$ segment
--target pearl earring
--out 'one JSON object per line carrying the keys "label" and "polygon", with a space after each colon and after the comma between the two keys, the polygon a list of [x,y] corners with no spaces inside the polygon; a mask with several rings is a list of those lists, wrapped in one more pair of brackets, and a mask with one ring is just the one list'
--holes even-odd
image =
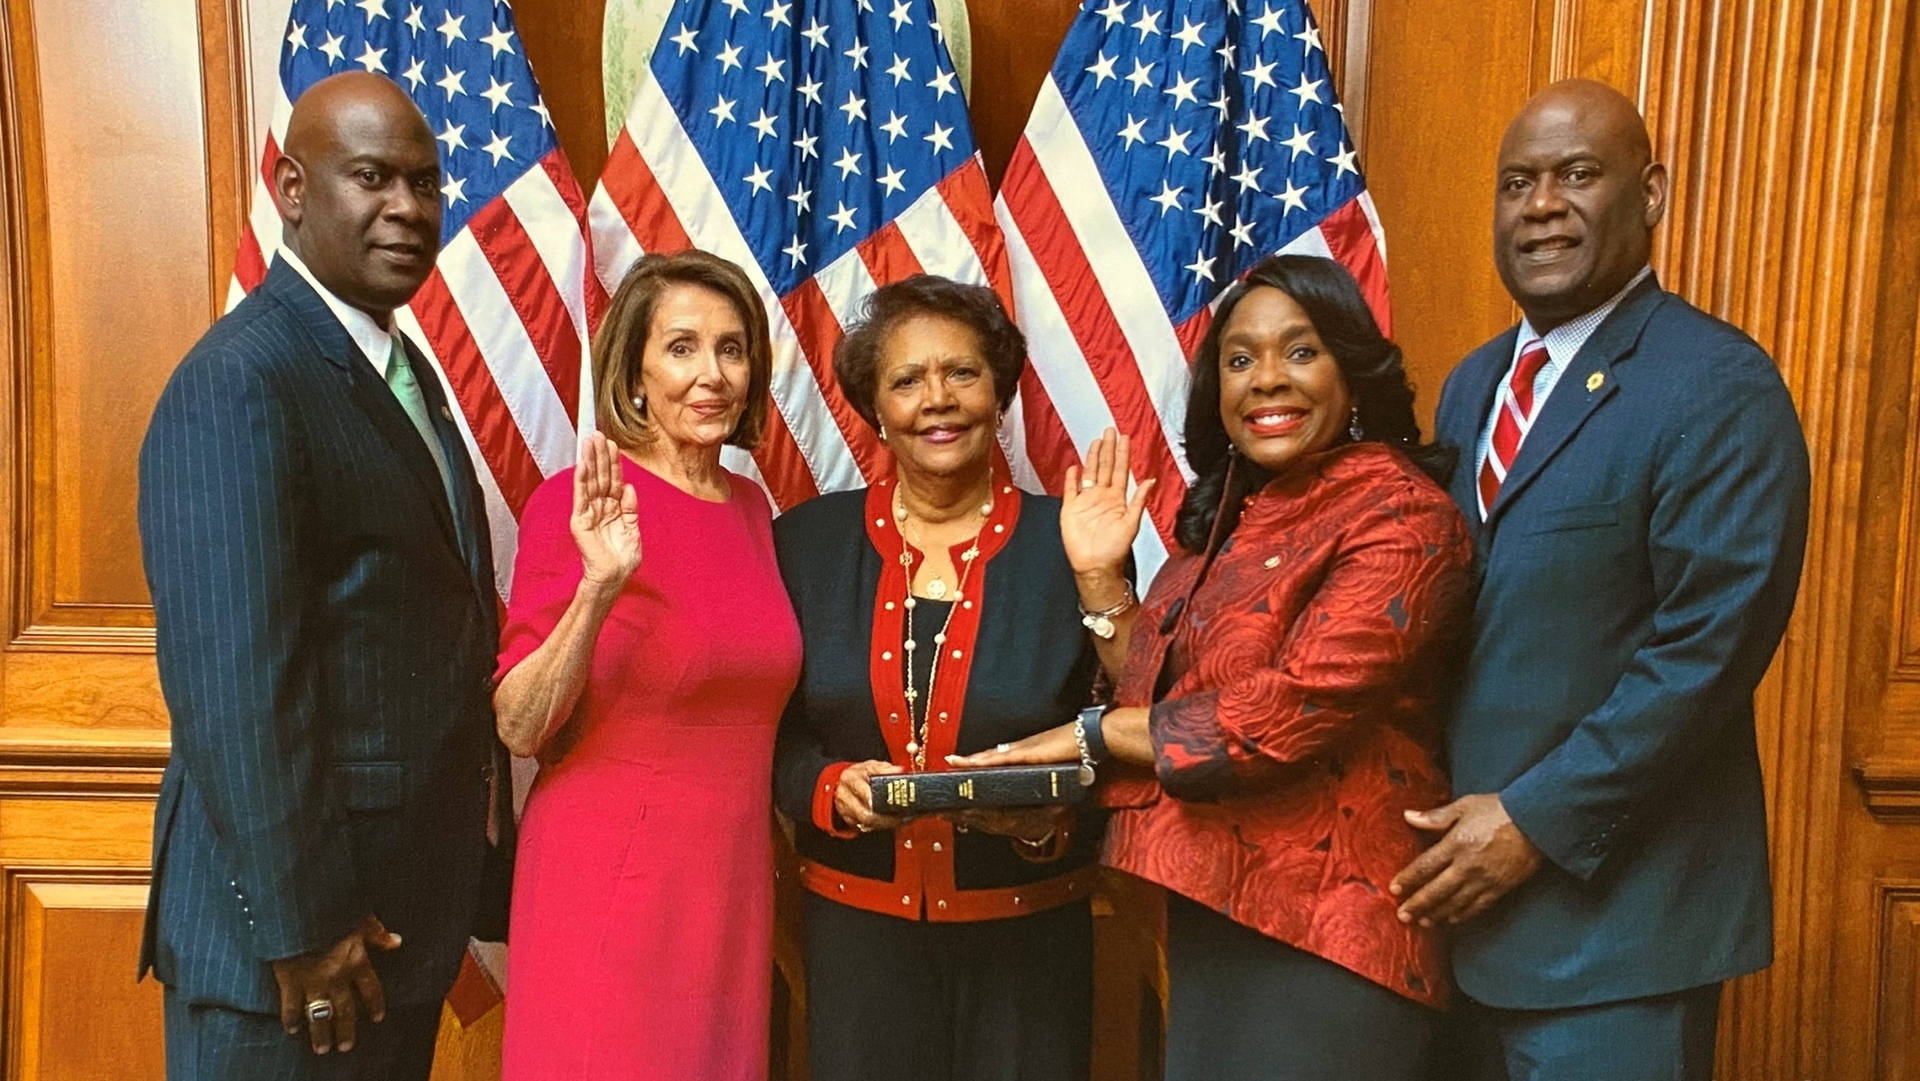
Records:
{"label": "pearl earring", "polygon": [[632,396],[630,400],[635,409],[644,413],[645,407],[645,394],[637,394]]}
{"label": "pearl earring", "polygon": [[1365,434],[1360,422],[1358,406],[1354,405],[1350,411],[1350,421],[1348,431],[1351,441],[1358,442],[1364,438]]}
{"label": "pearl earring", "polygon": [[888,441],[887,433],[885,427],[878,428],[878,439],[882,444],[886,444]]}

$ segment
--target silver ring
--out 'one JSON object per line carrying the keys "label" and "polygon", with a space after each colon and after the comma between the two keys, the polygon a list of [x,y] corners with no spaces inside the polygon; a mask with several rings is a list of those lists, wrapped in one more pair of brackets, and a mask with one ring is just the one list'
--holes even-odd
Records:
{"label": "silver ring", "polygon": [[871,824],[860,822],[856,822],[856,829],[862,833],[870,833],[874,828]]}
{"label": "silver ring", "polygon": [[998,753],[1005,754],[1011,750],[1011,745],[1003,742],[996,745],[995,750]]}
{"label": "silver ring", "polygon": [[1090,478],[1083,477],[1079,485],[1082,490],[1094,488],[1096,486],[1096,482]]}
{"label": "silver ring", "polygon": [[305,1013],[310,1023],[322,1023],[330,1021],[333,1017],[333,1007],[330,1001],[326,999],[315,999],[308,1002],[305,1007]]}

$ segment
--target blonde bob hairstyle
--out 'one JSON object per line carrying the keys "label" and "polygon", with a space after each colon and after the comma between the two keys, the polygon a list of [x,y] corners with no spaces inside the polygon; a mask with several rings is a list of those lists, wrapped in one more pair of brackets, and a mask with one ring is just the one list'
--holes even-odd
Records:
{"label": "blonde bob hairstyle", "polygon": [[749,378],[744,411],[725,443],[750,450],[759,443],[770,406],[771,351],[768,321],[763,303],[746,275],[734,264],[710,253],[691,249],[674,254],[646,254],[629,269],[613,295],[592,347],[596,425],[617,446],[631,451],[658,438],[644,408],[633,405],[645,348],[658,300],[673,286],[694,286],[714,292],[730,300],[746,331]]}

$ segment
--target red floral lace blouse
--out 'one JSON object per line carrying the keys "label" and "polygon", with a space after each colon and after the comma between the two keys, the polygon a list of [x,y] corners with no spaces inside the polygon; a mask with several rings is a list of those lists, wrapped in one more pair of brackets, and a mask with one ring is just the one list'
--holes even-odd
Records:
{"label": "red floral lace blouse", "polygon": [[[1160,571],[1134,626],[1126,674],[1115,695],[1116,705],[1150,705],[1155,772],[1115,770],[1102,801],[1119,808],[1106,835],[1105,862],[1197,900],[1262,933],[1327,959],[1412,999],[1440,1006],[1449,982],[1440,934],[1401,925],[1386,885],[1426,842],[1401,816],[1405,809],[1437,806],[1449,797],[1432,706],[1440,675],[1469,605],[1471,546],[1464,524],[1447,494],[1396,451],[1375,442],[1340,447],[1305,460],[1247,500],[1240,521],[1198,592],[1187,598],[1203,561],[1180,552]],[[1185,604],[1171,635],[1160,633],[1175,606]]]}

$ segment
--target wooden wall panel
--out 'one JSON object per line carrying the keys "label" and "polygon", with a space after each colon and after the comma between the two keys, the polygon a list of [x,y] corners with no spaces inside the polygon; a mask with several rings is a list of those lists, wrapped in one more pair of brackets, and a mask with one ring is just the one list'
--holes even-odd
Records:
{"label": "wooden wall panel", "polygon": [[[112,0],[10,0],[6,15],[19,60],[10,104],[20,157],[8,194],[15,220],[42,224],[17,238],[13,304],[24,325],[12,341],[25,413],[34,420],[20,432],[28,484],[22,489],[20,575],[25,580],[15,637],[82,646],[140,644],[148,617],[137,549],[107,523],[132,521],[135,484],[133,457],[153,402],[172,363],[205,327],[211,310],[213,250],[233,248],[230,169],[237,150],[230,95],[211,103],[202,88],[208,73],[228,88],[232,54],[224,30],[205,42],[197,0],[168,0],[129,8]],[[164,191],[194,210],[184,214],[153,214],[141,191]],[[203,267],[200,303],[180,304],[181,267]],[[121,257],[132,235],[152,253],[150,259]],[[215,193],[221,186],[225,213],[214,217]]]}
{"label": "wooden wall panel", "polygon": [[[1493,158],[1506,121],[1533,90],[1566,74],[1605,79],[1640,101],[1676,183],[1655,261],[1667,285],[1751,331],[1780,361],[1815,449],[1814,528],[1800,609],[1758,703],[1772,813],[1780,961],[1726,999],[1722,1076],[1844,1081],[1915,1076],[1920,1012],[1920,476],[1920,248],[1897,241],[1920,234],[1920,85],[1914,0],[1502,0],[1466,5],[1414,0],[1320,0],[1314,4],[1388,237],[1397,329],[1427,413],[1453,361],[1515,317],[1489,256]],[[94,1001],[128,1033],[158,1024],[152,987],[125,983],[164,733],[132,522],[133,458],[155,392],[187,346],[221,307],[257,138],[271,112],[285,0],[0,0],[0,322],[7,346],[0,386],[0,622],[0,1055],[8,1077],[102,1076],[96,1053],[129,1057],[115,1034],[72,1042],[74,1003]],[[992,176],[1000,175],[1076,2],[972,0],[975,132]],[[521,32],[571,159],[589,189],[605,156],[598,48],[603,0],[515,0]],[[1150,903],[1116,892],[1103,916],[1101,1078],[1152,1076],[1151,1014],[1164,986]],[[443,1035],[440,1081],[491,1078],[497,1057],[499,1013]],[[152,1063],[130,1059],[110,1076],[143,1076]]]}
{"label": "wooden wall panel", "polygon": [[1070,0],[968,0],[973,44],[973,76],[969,107],[975,138],[991,181],[997,185],[1024,129],[1030,110],[1079,7]]}
{"label": "wooden wall panel", "polygon": [[36,764],[11,755],[0,769],[0,1059],[8,1079],[159,1079],[161,1075],[161,987],[132,981],[146,898],[148,843],[159,768],[110,755],[77,764],[69,747],[49,746]]}
{"label": "wooden wall panel", "polygon": [[146,893],[145,874],[12,871],[7,874],[8,934],[14,949],[8,983],[8,1007],[19,1053],[12,1075],[49,1081],[161,1078],[164,1074],[160,986],[130,981],[128,967],[113,960],[133,956],[139,944]]}
{"label": "wooden wall panel", "polygon": [[1920,883],[1881,883],[1875,891],[1879,918],[1875,925],[1880,948],[1875,952],[1876,974],[1871,986],[1876,1007],[1870,1016],[1871,1043],[1875,1050],[1872,1077],[1890,1079],[1910,1078],[1920,1074],[1920,1018],[1913,1006],[1920,1001]]}
{"label": "wooden wall panel", "polygon": [[601,40],[605,0],[520,0],[513,8],[527,57],[538,80],[563,148],[585,192],[591,193],[607,156],[608,147],[604,132],[604,106]]}
{"label": "wooden wall panel", "polygon": [[1369,186],[1386,232],[1395,335],[1415,384],[1419,414],[1429,419],[1444,377],[1458,359],[1513,319],[1514,309],[1491,264],[1492,162],[1507,119],[1532,90],[1532,7],[1525,3],[1436,4],[1426,0],[1375,0],[1359,15],[1369,19],[1364,96],[1358,108],[1366,141],[1359,145]]}
{"label": "wooden wall panel", "polygon": [[0,878],[0,1060],[7,1078],[157,1078],[160,1074],[160,991],[132,980],[144,903],[154,793],[166,754],[166,719],[153,669],[151,625],[134,522],[137,448],[154,401],[173,366],[222,306],[239,224],[247,114],[242,0],[3,0],[0,14],[0,304],[6,347],[0,355],[0,410],[7,432],[0,446]]}

